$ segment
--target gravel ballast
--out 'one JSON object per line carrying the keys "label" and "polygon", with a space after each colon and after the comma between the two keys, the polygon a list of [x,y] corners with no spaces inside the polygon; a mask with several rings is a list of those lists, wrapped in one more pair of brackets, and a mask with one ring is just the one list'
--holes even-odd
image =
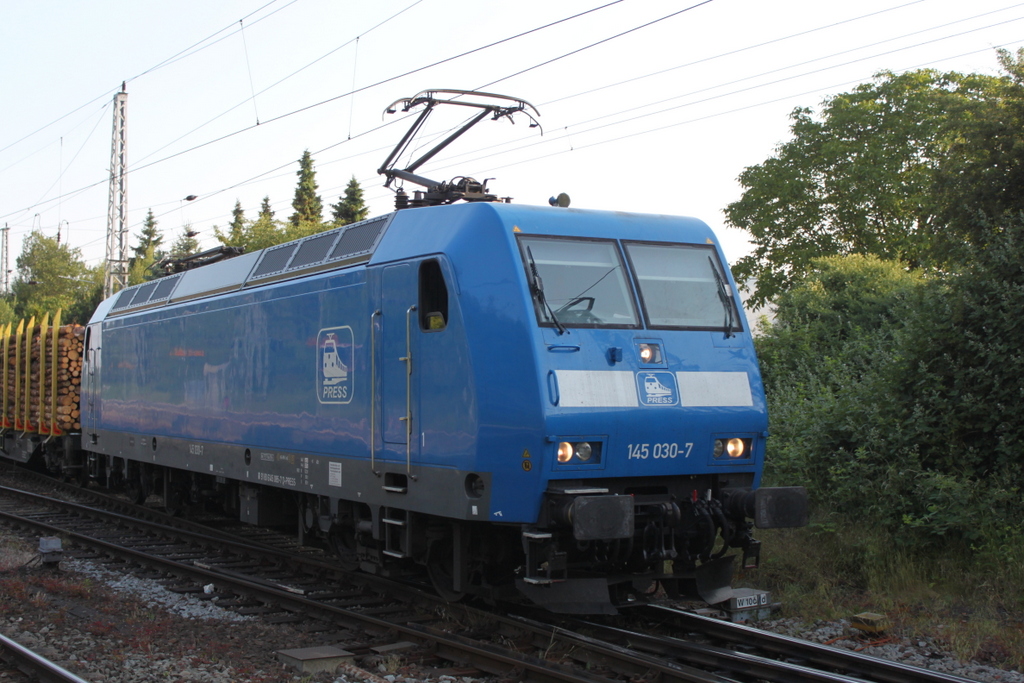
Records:
{"label": "gravel ballast", "polygon": [[[300,674],[286,668],[275,658],[277,650],[326,645],[345,646],[329,633],[311,633],[289,625],[273,625],[220,608],[215,601],[169,591],[160,583],[117,571],[89,561],[65,560],[57,571],[35,565],[32,553],[22,551],[23,561],[0,573],[0,632],[47,657],[87,680],[111,683],[138,683],[155,680],[224,683],[239,681],[362,681],[372,683],[412,683],[416,682],[473,683],[474,679],[434,673],[393,662],[383,663],[367,660],[336,673]],[[805,624],[789,619],[771,619],[753,625],[763,629],[968,678],[993,683],[1024,683],[1023,674],[968,662],[959,662],[933,642],[919,638],[870,639],[858,634],[845,620]]]}

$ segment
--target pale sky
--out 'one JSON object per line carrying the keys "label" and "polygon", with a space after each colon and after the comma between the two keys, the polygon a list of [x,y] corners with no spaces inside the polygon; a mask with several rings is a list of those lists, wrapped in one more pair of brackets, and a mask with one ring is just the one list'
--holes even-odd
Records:
{"label": "pale sky", "polygon": [[[697,216],[712,225],[732,262],[748,250],[744,233],[725,226],[722,210],[742,193],[736,179],[745,167],[763,162],[788,135],[789,114],[798,105],[818,109],[823,99],[871,79],[877,71],[925,68],[998,74],[996,49],[1024,46],[1024,3],[938,0],[863,0],[857,3],[802,0],[575,0],[466,3],[462,0],[224,0],[215,2],[136,0],[0,0],[0,94],[0,225],[10,226],[10,269],[33,227],[71,242],[92,266],[104,261],[113,95],[127,81],[128,195],[132,244],[148,209],[153,209],[168,246],[190,222],[205,249],[216,245],[211,226],[228,224],[236,199],[253,219],[264,196],[269,196],[279,219],[288,219],[302,150],[313,153],[326,219],[351,176],[358,178],[373,216],[391,211],[394,197],[375,172],[410,123],[381,113],[392,102],[427,89],[479,89],[524,99],[539,108],[543,134],[519,120],[482,123],[418,172],[440,181],[463,175],[490,180],[490,191],[523,204],[546,204],[548,197],[567,192],[573,207]],[[422,149],[468,114],[461,110],[428,124]]]}

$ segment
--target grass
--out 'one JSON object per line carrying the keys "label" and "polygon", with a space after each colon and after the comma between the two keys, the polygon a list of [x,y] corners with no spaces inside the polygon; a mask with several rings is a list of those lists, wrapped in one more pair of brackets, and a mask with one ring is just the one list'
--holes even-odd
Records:
{"label": "grass", "polygon": [[820,619],[833,620],[864,612],[883,613],[891,620],[893,634],[934,641],[964,661],[972,660],[995,666],[1024,670],[1024,549],[1003,549],[993,554],[971,549],[955,549],[946,555],[927,557],[912,554],[893,545],[883,530],[855,524],[818,525],[802,529],[764,530],[757,532],[763,543],[761,569],[746,578],[749,583],[771,591],[775,600],[783,603],[783,615],[811,623]]}

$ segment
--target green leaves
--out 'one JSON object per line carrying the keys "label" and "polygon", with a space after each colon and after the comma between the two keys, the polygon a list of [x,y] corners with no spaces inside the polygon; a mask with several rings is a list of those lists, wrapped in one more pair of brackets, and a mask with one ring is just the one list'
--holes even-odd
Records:
{"label": "green leaves", "polygon": [[898,544],[917,550],[939,550],[961,538],[978,547],[998,547],[1014,541],[1004,533],[1019,528],[1024,502],[1017,493],[1024,487],[1024,422],[1019,415],[1024,399],[1024,221],[1020,218],[970,227],[991,235],[990,244],[970,250],[972,261],[958,273],[925,276],[894,261],[871,256],[832,257],[813,261],[807,275],[779,298],[776,320],[757,341],[768,398],[772,436],[768,444],[766,477],[772,481],[805,484],[825,508],[887,529]]}
{"label": "green leaves", "polygon": [[14,313],[16,317],[41,316],[45,313],[54,314],[59,307],[65,311],[64,320],[68,322],[87,322],[100,295],[103,277],[102,269],[91,269],[86,266],[78,249],[73,249],[34,230],[24,241],[22,252],[16,260],[17,275],[12,287]]}
{"label": "green leaves", "polygon": [[1024,58],[1024,51],[1013,57],[1002,55],[1008,75],[1000,78],[923,70],[898,74],[883,72],[871,82],[824,101],[820,115],[802,107],[791,114],[793,138],[762,164],[748,168],[738,177],[745,193],[725,210],[728,224],[751,232],[755,251],[732,267],[738,280],[757,279],[752,303],[759,307],[785,291],[808,272],[814,259],[831,255],[870,254],[903,261],[911,266],[940,269],[958,261],[959,243],[987,244],[988,235],[971,230],[965,220],[983,212],[993,217],[1024,205],[1021,193],[1005,191],[1024,176]]}

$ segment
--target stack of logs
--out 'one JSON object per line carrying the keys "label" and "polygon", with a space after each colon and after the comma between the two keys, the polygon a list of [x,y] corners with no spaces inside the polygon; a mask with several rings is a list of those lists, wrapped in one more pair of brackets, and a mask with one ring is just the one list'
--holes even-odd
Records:
{"label": "stack of logs", "polygon": [[[3,387],[2,407],[3,425],[20,431],[56,434],[80,429],[80,395],[85,327],[78,325],[50,326],[45,317],[41,326],[33,323],[7,326],[3,349],[6,354],[6,383]],[[54,334],[58,343],[54,354]]]}

